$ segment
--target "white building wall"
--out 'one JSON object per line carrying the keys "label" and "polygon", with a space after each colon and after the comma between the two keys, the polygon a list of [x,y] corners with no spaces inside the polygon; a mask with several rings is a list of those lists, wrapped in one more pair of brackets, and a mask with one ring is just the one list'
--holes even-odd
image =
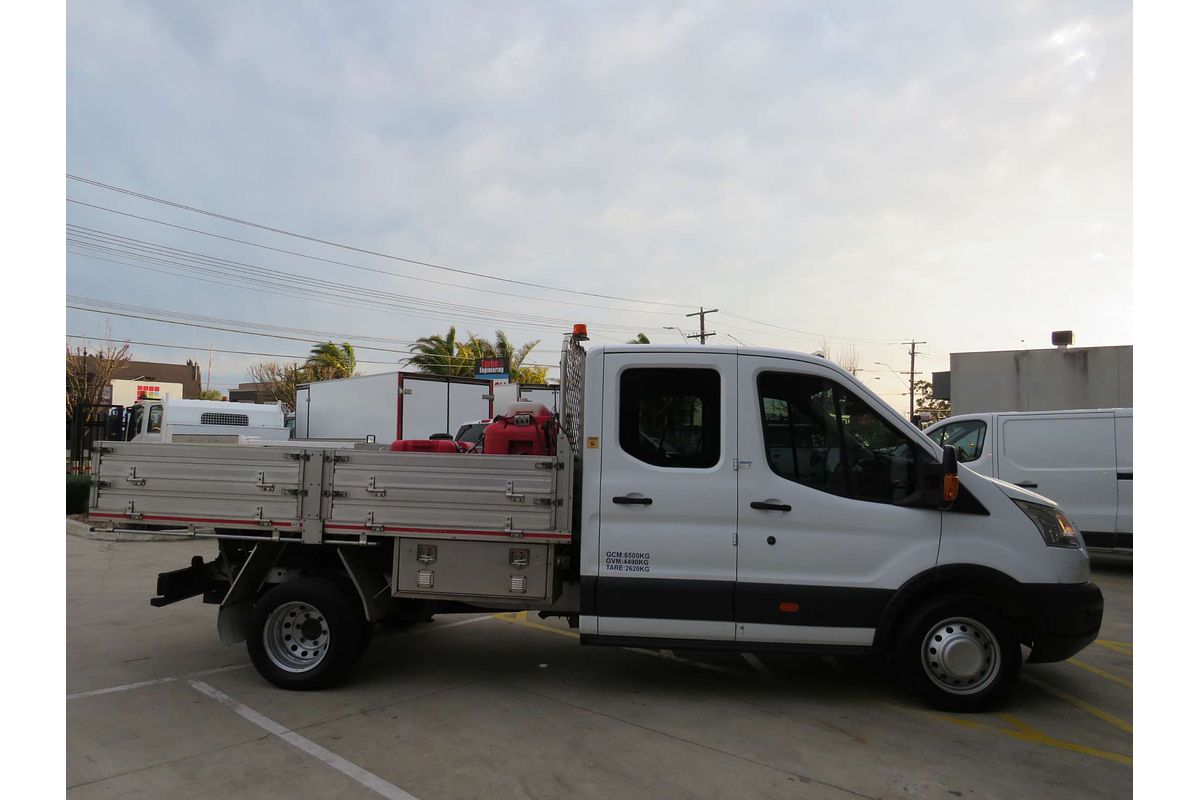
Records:
{"label": "white building wall", "polygon": [[950,357],[951,377],[951,412],[957,414],[991,411],[1034,411],[1132,407],[1132,346],[1114,346],[964,353],[952,353]]}

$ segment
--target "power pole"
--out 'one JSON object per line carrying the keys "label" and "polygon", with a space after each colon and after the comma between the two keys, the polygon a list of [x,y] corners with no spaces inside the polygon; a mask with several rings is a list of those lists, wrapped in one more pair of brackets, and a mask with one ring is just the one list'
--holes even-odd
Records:
{"label": "power pole", "polygon": [[700,323],[700,332],[696,334],[687,335],[687,339],[699,338],[701,345],[706,344],[706,339],[711,336],[715,335],[715,331],[707,331],[705,324],[705,315],[717,312],[720,309],[705,309],[701,306],[699,312],[692,313],[684,316],[691,317],[699,317]]}
{"label": "power pole", "polygon": [[910,340],[910,370],[908,371],[910,392],[910,408],[909,419],[912,420],[915,412],[915,358],[917,354],[916,347],[919,344],[925,344],[928,342],[922,341]]}

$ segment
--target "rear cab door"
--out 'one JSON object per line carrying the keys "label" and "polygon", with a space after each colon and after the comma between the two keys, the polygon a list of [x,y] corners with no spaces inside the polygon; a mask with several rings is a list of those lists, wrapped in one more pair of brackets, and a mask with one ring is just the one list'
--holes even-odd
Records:
{"label": "rear cab door", "polygon": [[605,352],[603,362],[603,438],[599,497],[599,546],[594,608],[598,635],[643,638],[733,640],[733,596],[737,562],[736,531],[737,474],[733,467],[737,449],[737,355],[714,348],[699,351]]}

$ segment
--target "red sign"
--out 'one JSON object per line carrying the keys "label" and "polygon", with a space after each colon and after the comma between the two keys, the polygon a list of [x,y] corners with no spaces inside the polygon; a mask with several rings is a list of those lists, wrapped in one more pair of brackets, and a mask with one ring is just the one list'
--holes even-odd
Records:
{"label": "red sign", "polygon": [[145,385],[139,384],[136,388],[136,400],[142,400],[148,393],[161,394],[161,387],[158,385]]}

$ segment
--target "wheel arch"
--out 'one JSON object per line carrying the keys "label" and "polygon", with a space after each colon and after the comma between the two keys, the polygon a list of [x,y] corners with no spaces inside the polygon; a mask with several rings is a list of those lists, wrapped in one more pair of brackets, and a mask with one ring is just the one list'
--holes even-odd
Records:
{"label": "wheel arch", "polygon": [[1020,582],[1003,572],[987,566],[972,564],[950,564],[930,568],[912,577],[899,588],[886,605],[876,630],[873,644],[877,649],[890,650],[896,634],[906,615],[919,604],[934,596],[949,594],[962,594],[989,602],[1004,614],[1022,643],[1030,644],[1036,632],[1036,610],[1025,588]]}

